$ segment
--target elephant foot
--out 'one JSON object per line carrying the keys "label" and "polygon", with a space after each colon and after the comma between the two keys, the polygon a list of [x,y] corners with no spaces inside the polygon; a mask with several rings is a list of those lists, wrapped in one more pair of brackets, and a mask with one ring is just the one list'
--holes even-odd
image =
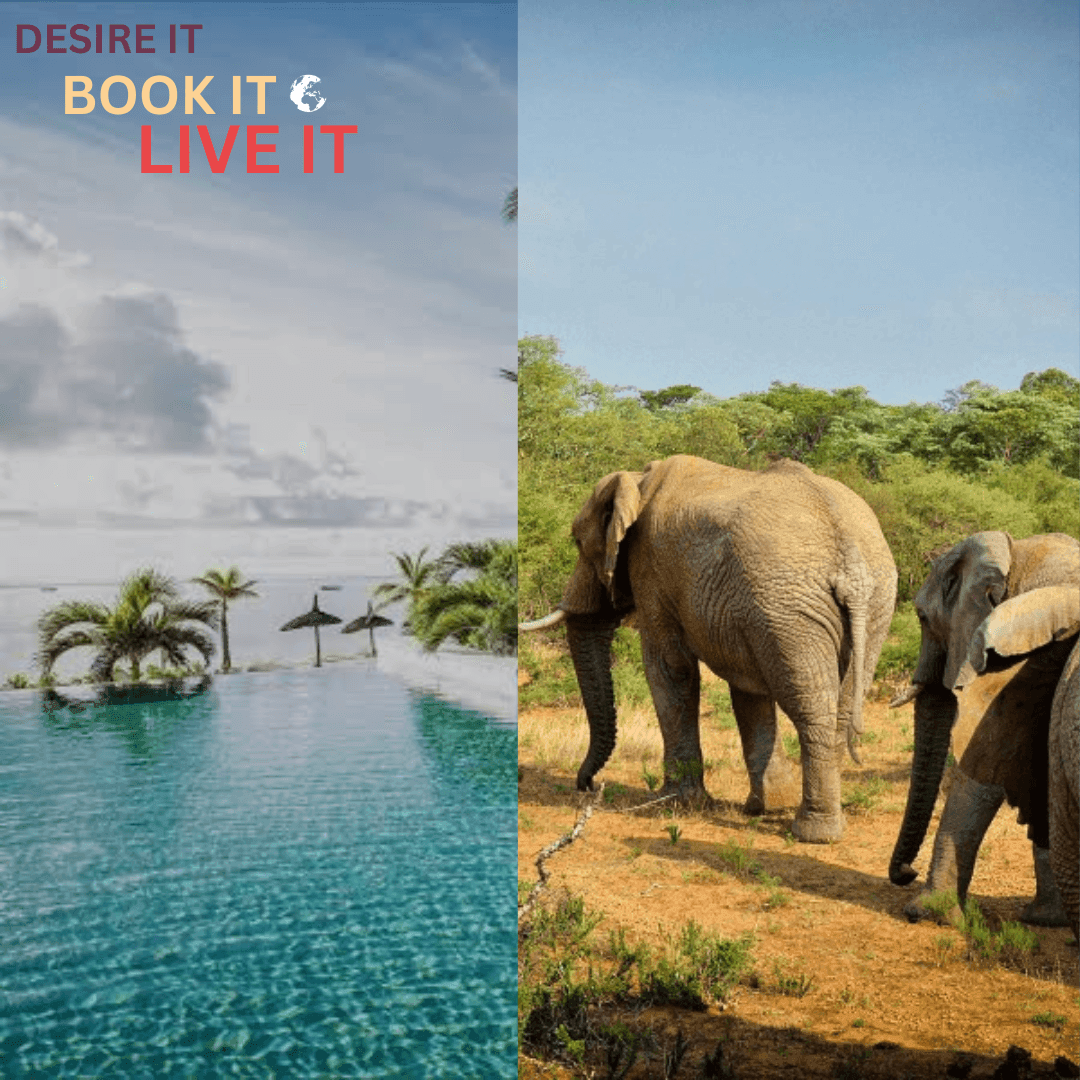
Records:
{"label": "elephant foot", "polygon": [[701,784],[684,783],[680,784],[673,781],[666,781],[659,792],[659,798],[672,797],[681,806],[695,810],[705,810],[714,807],[714,801]]}
{"label": "elephant foot", "polygon": [[743,807],[743,813],[752,816],[759,816],[763,814],[790,808],[799,804],[801,796],[798,783],[792,785],[766,787],[764,791],[751,791]]}
{"label": "elephant foot", "polygon": [[801,811],[796,816],[791,830],[796,839],[805,843],[826,843],[840,840],[844,831],[844,818],[842,812],[834,815],[803,815]]}
{"label": "elephant foot", "polygon": [[928,917],[944,921],[956,927],[960,927],[963,921],[963,914],[959,904],[954,904],[949,910],[941,911],[940,906],[932,910],[927,906],[926,901],[935,894],[931,892],[924,892],[904,906],[903,911],[905,916],[910,923],[916,923]]}
{"label": "elephant foot", "polygon": [[1045,902],[1036,897],[1023,908],[1019,919],[1026,924],[1044,927],[1054,927],[1069,926],[1070,924],[1060,900]]}
{"label": "elephant foot", "polygon": [[1032,844],[1036,881],[1036,896],[1023,910],[1020,917],[1022,921],[1031,925],[1052,927],[1072,925],[1066,914],[1061,894],[1052,871],[1049,851]]}

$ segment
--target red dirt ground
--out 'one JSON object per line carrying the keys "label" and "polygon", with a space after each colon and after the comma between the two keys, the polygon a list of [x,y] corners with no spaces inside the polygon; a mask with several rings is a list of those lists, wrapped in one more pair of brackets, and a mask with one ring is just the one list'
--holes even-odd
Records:
{"label": "red dirt ground", "polygon": [[[842,775],[846,794],[874,776],[886,782],[875,807],[861,813],[848,809],[845,837],[834,845],[802,845],[785,838],[794,810],[751,821],[739,811],[748,789],[736,732],[706,713],[701,724],[707,786],[718,803],[706,812],[673,812],[664,805],[641,812],[625,812],[654,798],[643,779],[643,757],[653,773],[660,772],[661,741],[651,709],[628,737],[633,747],[602,770],[606,796],[576,841],[549,859],[549,898],[566,889],[606,916],[597,934],[622,926],[629,937],[657,944],[693,919],[707,931],[730,937],[752,931],[755,980],[745,978],[726,1007],[701,1013],[668,1008],[648,1010],[627,1022],[650,1024],[669,1045],[680,1028],[691,1045],[678,1077],[701,1077],[702,1059],[722,1039],[737,1080],[782,1077],[940,1077],[966,1055],[972,1080],[992,1076],[1012,1044],[1030,1050],[1036,1074],[1051,1075],[1058,1055],[1077,1061],[1080,1032],[1077,948],[1069,930],[1034,928],[1040,944],[1024,970],[964,959],[964,943],[955,931],[932,922],[909,925],[901,911],[919,884],[901,890],[887,881],[887,865],[901,820],[910,771],[911,705],[891,712],[884,703],[866,702],[863,766],[848,761]],[[573,787],[586,729],[582,710],[533,710],[520,716],[519,880],[533,883],[537,852],[573,827],[582,798]],[[1015,920],[1035,889],[1030,844],[1013,814],[1003,807],[983,844],[971,889],[992,929],[1002,920]],[[789,901],[770,908],[767,889],[747,874],[733,874],[719,849],[728,840],[752,848],[750,856],[779,881]],[[579,1067],[522,1057],[519,1074],[526,1078],[608,1075],[600,1060]],[[783,973],[813,980],[804,998],[779,993],[776,964]],[[658,1051],[636,1065],[630,1080],[663,1075]],[[937,814],[916,867],[924,874],[937,824]],[[1033,1016],[1059,1016],[1058,1028],[1033,1022]],[[666,829],[673,821],[682,831],[673,845]]]}

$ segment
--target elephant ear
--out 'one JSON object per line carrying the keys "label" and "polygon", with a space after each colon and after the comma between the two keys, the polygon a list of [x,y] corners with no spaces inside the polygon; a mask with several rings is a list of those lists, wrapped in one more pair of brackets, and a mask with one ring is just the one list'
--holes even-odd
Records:
{"label": "elephant ear", "polygon": [[942,583],[946,607],[951,609],[949,639],[943,682],[948,689],[954,689],[961,670],[967,662],[969,650],[976,632],[982,622],[1006,597],[1008,576],[1012,560],[1011,539],[1006,533],[986,532],[976,534],[956,546],[945,558],[951,560],[945,570]]}
{"label": "elephant ear", "polygon": [[960,689],[986,670],[990,652],[1004,658],[1024,656],[1050,643],[1072,637],[1080,633],[1080,588],[1074,585],[1039,588],[1010,599],[996,607],[978,628],[973,636],[966,660],[959,670],[953,685],[954,689]]}
{"label": "elephant ear", "polygon": [[613,475],[610,487],[601,498],[605,528],[605,547],[601,578],[615,603],[615,571],[618,559],[619,547],[628,530],[638,518],[642,504],[638,482],[641,474],[621,472]]}

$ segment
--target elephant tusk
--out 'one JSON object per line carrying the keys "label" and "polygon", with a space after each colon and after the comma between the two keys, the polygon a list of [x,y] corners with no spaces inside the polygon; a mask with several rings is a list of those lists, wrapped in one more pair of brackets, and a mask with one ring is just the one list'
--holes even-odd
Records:
{"label": "elephant tusk", "polygon": [[908,703],[916,698],[923,689],[923,684],[919,683],[911,683],[908,687],[895,696],[889,703],[889,708],[897,708]]}
{"label": "elephant tusk", "polygon": [[534,621],[518,624],[518,628],[519,632],[526,632],[547,629],[558,625],[566,619],[566,611],[557,608],[554,612],[540,619]]}

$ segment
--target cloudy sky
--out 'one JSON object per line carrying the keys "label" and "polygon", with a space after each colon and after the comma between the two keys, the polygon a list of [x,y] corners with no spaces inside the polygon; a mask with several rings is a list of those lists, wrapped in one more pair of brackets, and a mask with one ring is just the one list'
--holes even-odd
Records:
{"label": "cloudy sky", "polygon": [[688,381],[721,396],[766,389],[773,379],[829,388],[862,385],[880,402],[935,401],[972,378],[1014,389],[1025,373],[1053,366],[1078,373],[1080,10],[1076,4],[999,0],[956,0],[945,5],[908,0],[684,0],[678,4],[627,0],[522,0],[519,37],[521,221],[519,235],[519,330],[559,337],[567,360],[607,383],[654,389]]}
{"label": "cloudy sky", "polygon": [[[158,560],[182,576],[236,560],[248,571],[380,573],[391,565],[386,552],[470,537],[514,534],[516,518],[515,394],[498,373],[514,357],[517,234],[499,218],[502,200],[517,180],[516,7],[512,4],[0,4],[0,495],[0,582],[116,578],[143,561]],[[125,24],[154,20],[154,54],[15,52],[16,24],[91,24]],[[151,115],[139,100],[126,115],[65,113],[65,77],[92,78],[95,101],[104,78],[123,74],[139,89],[150,75],[168,75],[179,87],[179,104],[169,115]],[[246,172],[248,124],[279,125],[257,140],[276,145],[277,175]],[[301,113],[288,97],[292,82],[316,74],[325,103],[316,113]],[[212,174],[196,126],[203,124],[218,154],[233,123],[240,128],[225,172]],[[215,77],[202,94],[215,115],[184,115],[184,75]],[[259,116],[254,85],[243,84],[240,116],[232,112],[232,75],[275,75]],[[202,23],[193,54],[168,52],[168,22]],[[344,173],[335,175],[333,138],[317,131],[321,124],[357,125],[344,139]],[[172,163],[171,175],[140,172],[142,126],[151,128],[153,163]],[[302,173],[304,123],[316,125],[313,173]],[[190,125],[190,173],[179,174],[180,125]],[[158,84],[149,100],[161,107],[168,91]],[[118,84],[109,99],[121,106],[127,94]]]}

